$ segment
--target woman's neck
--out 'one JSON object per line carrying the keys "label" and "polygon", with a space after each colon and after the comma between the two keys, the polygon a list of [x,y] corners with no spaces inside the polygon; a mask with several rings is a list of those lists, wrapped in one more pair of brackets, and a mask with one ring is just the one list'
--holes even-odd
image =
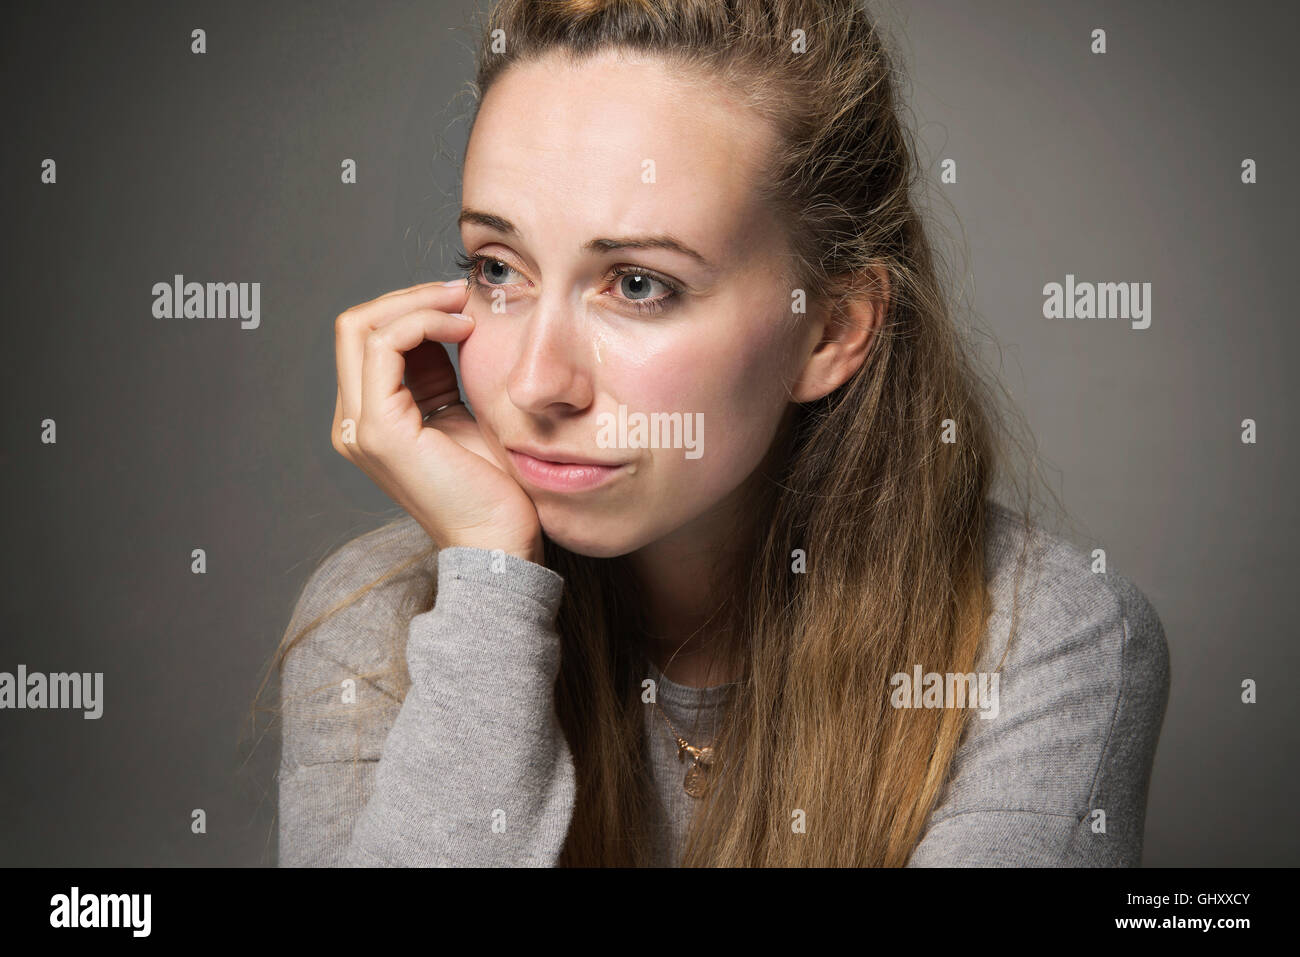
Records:
{"label": "woman's neck", "polygon": [[728,666],[725,660],[710,647],[703,647],[693,651],[688,648],[680,650],[652,640],[647,652],[656,668],[671,682],[687,687],[700,689],[738,682],[740,675],[738,668]]}
{"label": "woman's neck", "polygon": [[688,687],[701,688],[730,683],[739,679],[739,663],[726,660],[726,645],[722,633],[720,590],[717,582],[719,553],[715,548],[700,546],[701,536],[678,534],[645,547],[630,557],[640,586],[646,622],[645,650],[651,661],[669,680]]}

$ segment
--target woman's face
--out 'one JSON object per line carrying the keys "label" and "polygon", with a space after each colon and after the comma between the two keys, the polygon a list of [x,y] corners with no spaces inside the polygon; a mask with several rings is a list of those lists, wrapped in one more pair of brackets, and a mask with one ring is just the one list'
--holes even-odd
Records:
{"label": "woman's face", "polygon": [[[477,325],[458,353],[464,388],[489,448],[534,501],[546,535],[571,551],[600,558],[626,554],[672,535],[701,546],[706,527],[765,456],[812,345],[808,326],[794,323],[783,227],[753,196],[757,167],[770,145],[766,128],[713,86],[685,80],[655,60],[604,54],[577,67],[555,59],[514,66],[489,88],[476,119],[465,160],[461,230],[466,252],[479,260],[465,311]],[[622,466],[593,485],[574,487],[573,474],[549,481],[510,451],[524,449],[555,462],[578,459]],[[651,238],[671,238],[697,255],[665,245],[613,248],[613,242]],[[674,412],[682,428],[662,428]]]}

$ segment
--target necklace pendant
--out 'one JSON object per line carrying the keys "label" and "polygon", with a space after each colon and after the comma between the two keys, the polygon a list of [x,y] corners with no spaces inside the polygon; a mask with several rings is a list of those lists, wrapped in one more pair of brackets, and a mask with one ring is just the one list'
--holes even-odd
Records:
{"label": "necklace pendant", "polygon": [[684,780],[684,789],[689,796],[697,799],[703,797],[708,788],[709,782],[708,768],[698,761],[687,770]]}

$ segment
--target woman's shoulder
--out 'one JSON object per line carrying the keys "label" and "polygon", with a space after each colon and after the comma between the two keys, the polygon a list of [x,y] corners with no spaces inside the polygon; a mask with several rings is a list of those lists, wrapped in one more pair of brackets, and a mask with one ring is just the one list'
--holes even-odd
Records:
{"label": "woman's shoulder", "polygon": [[[294,642],[285,655],[279,683],[287,753],[290,738],[297,763],[350,759],[360,752],[376,750],[404,693],[405,678],[400,643],[412,617],[429,598],[436,578],[437,554],[427,534],[409,515],[351,539],[330,552],[309,576],[297,600],[286,635]],[[359,715],[373,715],[376,708],[385,712],[385,720],[358,722]],[[358,740],[370,734],[375,741]]]}
{"label": "woman's shoulder", "polygon": [[[1153,604],[1141,589],[1106,557],[1105,563],[1073,543],[1037,525],[1026,525],[1022,516],[990,500],[985,572],[993,602],[982,661],[996,663],[1007,650],[1006,664],[1018,671],[1034,665],[1073,672],[1084,666],[1118,694],[1123,670],[1130,667],[1158,668],[1169,657],[1163,626]],[[1008,650],[1006,641],[1015,614],[1017,629]]]}
{"label": "woman's shoulder", "polygon": [[988,581],[993,603],[977,668],[995,691],[995,706],[971,716],[945,789],[930,821],[931,826],[963,814],[966,828],[988,816],[1024,815],[1060,821],[1061,832],[1077,842],[1099,834],[1092,823],[1098,810],[1112,819],[1110,848],[1097,858],[1130,863],[1140,851],[1147,783],[1168,697],[1169,655],[1163,627],[1151,602],[1132,581],[1107,564],[1104,572],[1083,549],[1040,527],[1026,525],[1018,514],[992,502],[986,548]]}
{"label": "woman's shoulder", "polygon": [[289,628],[292,634],[324,615],[331,621],[351,627],[375,623],[375,614],[397,613],[414,586],[436,579],[437,553],[424,529],[410,516],[405,515],[380,527],[359,535],[330,551],[309,576],[298,598]]}

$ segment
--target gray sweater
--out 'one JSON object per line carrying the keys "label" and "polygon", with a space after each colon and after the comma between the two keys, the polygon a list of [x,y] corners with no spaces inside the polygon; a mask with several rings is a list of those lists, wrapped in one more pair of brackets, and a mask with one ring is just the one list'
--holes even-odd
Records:
{"label": "gray sweater", "polygon": [[[561,647],[554,627],[564,580],[551,569],[508,555],[493,568],[492,552],[455,547],[437,553],[414,571],[438,577],[436,607],[415,615],[398,597],[401,573],[325,621],[290,652],[281,678],[282,756],[279,778],[279,866],[553,866],[562,850],[575,799],[575,766],[552,703]],[[1031,540],[1021,583],[1018,634],[1000,672],[996,717],[971,716],[948,780],[908,866],[1135,866],[1140,863],[1149,775],[1168,697],[1169,661],[1162,625],[1144,594],[1117,572],[1092,573],[1086,553],[1038,529]],[[355,539],[329,556],[304,587],[290,626],[293,631],[431,544],[421,527],[410,519]],[[646,730],[657,796],[658,864],[676,865],[694,801],[683,790],[684,769],[663,718],[648,705]],[[1006,641],[1021,529],[1015,516],[994,503],[987,554],[994,605],[977,670],[994,672]],[[708,743],[730,684],[699,690],[678,685],[653,669],[659,707],[689,743]],[[391,630],[408,626],[406,656],[411,684],[405,699],[387,668]]]}

